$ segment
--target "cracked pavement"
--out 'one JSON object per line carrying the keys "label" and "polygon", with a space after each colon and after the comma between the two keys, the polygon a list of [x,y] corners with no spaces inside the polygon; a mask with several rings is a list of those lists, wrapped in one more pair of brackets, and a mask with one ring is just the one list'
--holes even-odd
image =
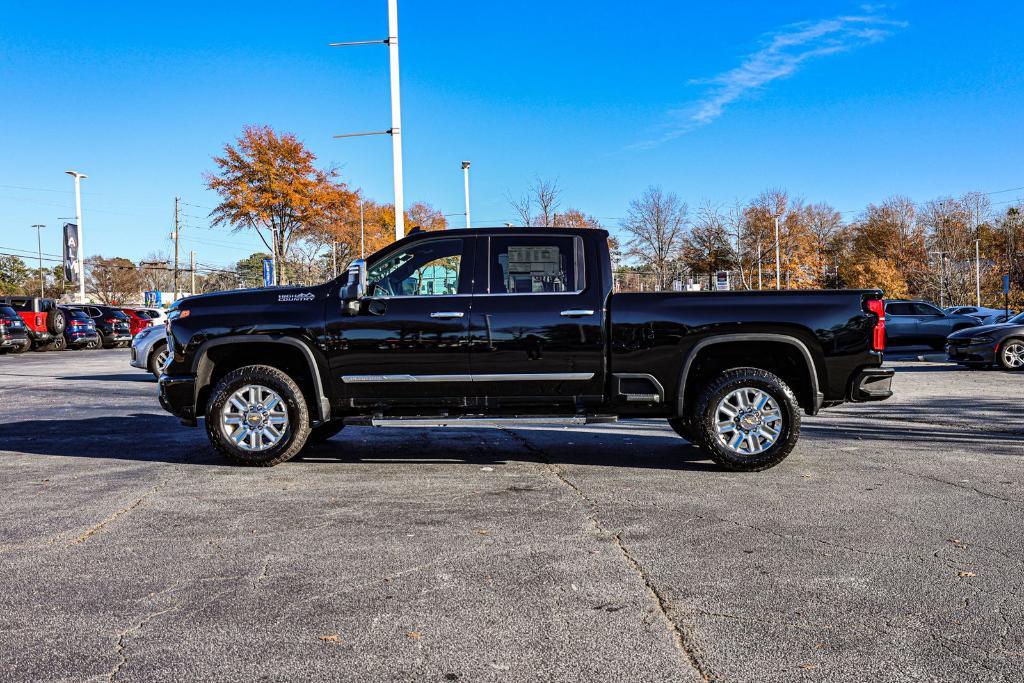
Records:
{"label": "cracked pavement", "polygon": [[207,445],[203,430],[185,428],[159,409],[150,377],[128,366],[126,350],[0,356],[0,680],[93,680],[97,681],[299,679],[562,681],[1024,681],[1024,554],[1024,373],[974,372],[934,363],[897,361],[896,398],[880,404],[842,406],[805,421],[799,446],[785,463],[764,473],[720,472],[659,419],[572,428],[485,429],[349,428],[305,458],[267,470],[225,467]]}

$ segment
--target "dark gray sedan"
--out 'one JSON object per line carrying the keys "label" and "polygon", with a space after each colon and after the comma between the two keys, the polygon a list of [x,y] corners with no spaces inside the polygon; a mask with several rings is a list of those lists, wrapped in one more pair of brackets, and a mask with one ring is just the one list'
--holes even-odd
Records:
{"label": "dark gray sedan", "polygon": [[984,325],[956,332],[948,336],[946,350],[949,360],[968,366],[987,367],[995,364],[1005,370],[1017,371],[1024,370],[1024,312],[1004,323],[995,325]]}
{"label": "dark gray sedan", "polygon": [[887,345],[905,345],[926,344],[937,350],[943,349],[949,334],[963,329],[980,325],[980,321],[973,316],[950,314],[927,302],[904,300],[886,300],[885,307]]}

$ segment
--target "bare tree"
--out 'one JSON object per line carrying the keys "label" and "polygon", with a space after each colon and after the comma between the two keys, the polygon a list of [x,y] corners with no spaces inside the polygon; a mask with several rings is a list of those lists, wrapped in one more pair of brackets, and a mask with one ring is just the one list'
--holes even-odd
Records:
{"label": "bare tree", "polygon": [[678,196],[670,192],[666,193],[660,187],[650,186],[640,198],[631,201],[627,214],[620,227],[633,237],[627,245],[627,255],[639,259],[655,272],[658,289],[666,289],[671,264],[679,258],[686,232],[688,207]]}
{"label": "bare tree", "polygon": [[558,226],[558,218],[557,211],[561,203],[561,195],[562,191],[555,180],[545,180],[537,177],[526,193],[517,198],[506,192],[506,198],[523,226],[544,227]]}
{"label": "bare tree", "polygon": [[174,281],[171,257],[167,252],[153,252],[149,253],[139,264],[139,272],[142,286],[144,290],[166,291],[172,291]]}
{"label": "bare tree", "polygon": [[86,287],[104,304],[118,304],[122,305],[137,302],[141,299],[142,287],[139,271],[133,262],[123,257],[106,258],[99,256],[93,256],[86,260]]}
{"label": "bare tree", "polygon": [[716,271],[732,268],[735,263],[735,252],[732,246],[725,217],[718,206],[710,202],[703,202],[698,210],[696,220],[688,235],[684,236],[682,248],[682,260],[693,274],[707,274],[709,289],[713,288]]}

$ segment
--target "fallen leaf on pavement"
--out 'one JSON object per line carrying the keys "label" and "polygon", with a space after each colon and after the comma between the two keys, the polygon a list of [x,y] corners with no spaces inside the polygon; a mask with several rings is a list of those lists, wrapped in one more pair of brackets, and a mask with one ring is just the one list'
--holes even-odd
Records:
{"label": "fallen leaf on pavement", "polygon": [[337,634],[331,634],[329,635],[320,636],[320,640],[327,642],[340,642],[340,636]]}

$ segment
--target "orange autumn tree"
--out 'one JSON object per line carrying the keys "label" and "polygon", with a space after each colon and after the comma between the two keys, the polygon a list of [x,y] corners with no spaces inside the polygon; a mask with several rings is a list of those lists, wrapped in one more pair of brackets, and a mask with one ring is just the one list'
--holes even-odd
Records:
{"label": "orange autumn tree", "polygon": [[[247,126],[234,144],[226,143],[223,155],[212,158],[218,171],[205,174],[206,186],[220,195],[221,201],[210,214],[213,225],[230,225],[234,231],[254,229],[282,265],[288,263],[289,252],[296,240],[308,233],[327,230],[331,226],[352,221],[353,211],[358,221],[357,195],[338,179],[338,171],[317,169],[314,164],[316,157],[293,133],[276,133],[270,126]],[[278,284],[287,282],[287,272],[278,272]]]}

